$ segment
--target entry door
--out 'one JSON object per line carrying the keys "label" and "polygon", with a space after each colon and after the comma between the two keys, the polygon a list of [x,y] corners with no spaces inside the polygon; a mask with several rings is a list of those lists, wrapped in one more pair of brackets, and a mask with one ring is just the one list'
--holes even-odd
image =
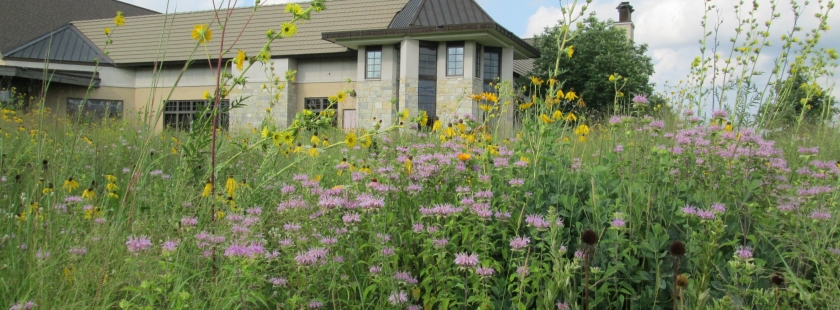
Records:
{"label": "entry door", "polygon": [[357,119],[356,114],[356,110],[343,110],[343,128],[346,129],[352,129],[356,128],[356,121]]}
{"label": "entry door", "polygon": [[418,109],[426,112],[430,120],[427,125],[431,125],[436,117],[436,97],[437,75],[437,53],[438,43],[434,42],[424,42],[420,44],[419,59],[419,74],[418,97]]}

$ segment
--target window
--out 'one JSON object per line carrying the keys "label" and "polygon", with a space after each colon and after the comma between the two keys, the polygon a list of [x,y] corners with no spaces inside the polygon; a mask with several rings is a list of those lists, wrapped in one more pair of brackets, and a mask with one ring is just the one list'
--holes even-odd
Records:
{"label": "window", "polygon": [[480,44],[476,44],[476,50],[474,58],[475,59],[475,63],[474,68],[475,66],[475,72],[474,77],[477,78],[481,78],[481,67],[482,55],[481,53],[483,48]]}
{"label": "window", "polygon": [[464,72],[464,47],[463,42],[448,42],[447,45],[447,76],[463,76]]}
{"label": "window", "polygon": [[71,117],[81,116],[90,120],[98,120],[106,117],[115,118],[121,118],[123,111],[123,101],[121,100],[83,99],[77,98],[67,98],[67,114]]}
{"label": "window", "polygon": [[500,77],[500,69],[501,51],[499,48],[485,47],[484,52],[483,58],[484,64],[484,74],[483,78],[484,82],[484,92],[497,92],[491,84],[492,83],[496,83]]}
{"label": "window", "polygon": [[[337,111],[337,105],[330,105],[329,99],[325,97],[323,98],[304,98],[304,109],[309,110],[316,113],[324,111],[330,109]],[[337,121],[335,113],[333,113],[333,118],[332,123],[334,126],[337,125]]]}
{"label": "window", "polygon": [[437,75],[437,54],[438,44],[434,42],[421,42],[419,53],[419,64],[418,103],[418,110],[425,111],[430,120],[427,126],[431,126],[436,116],[436,97]]}
{"label": "window", "polygon": [[382,50],[381,46],[370,46],[366,48],[366,79],[380,79],[381,77],[382,54]]}
{"label": "window", "polygon": [[[165,103],[163,124],[165,128],[177,130],[188,130],[192,129],[195,121],[205,120],[212,121],[212,103],[205,100],[172,100]],[[230,106],[229,100],[221,100],[219,106],[220,111],[219,116],[219,128],[227,130],[229,127],[229,115],[228,111]]]}

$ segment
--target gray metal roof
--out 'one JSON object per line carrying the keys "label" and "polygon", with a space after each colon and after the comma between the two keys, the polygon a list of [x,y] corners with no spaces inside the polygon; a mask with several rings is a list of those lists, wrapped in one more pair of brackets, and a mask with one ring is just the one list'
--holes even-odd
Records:
{"label": "gray metal roof", "polygon": [[4,58],[17,59],[30,59],[43,60],[47,58],[51,61],[74,62],[81,62],[92,63],[96,58],[102,63],[114,63],[109,57],[101,52],[99,48],[77,29],[72,25],[66,25],[56,30],[4,54]]}
{"label": "gray metal roof", "polygon": [[438,27],[442,26],[484,23],[496,23],[474,0],[411,0],[397,15],[392,22],[389,28],[402,28],[413,27],[434,26]]}
{"label": "gray metal roof", "polygon": [[43,68],[28,68],[8,66],[4,66],[0,65],[0,76],[9,77],[16,77],[37,80],[47,80],[51,82],[73,85],[84,86],[91,86],[95,88],[99,88],[101,80],[98,73],[81,71],[59,70],[49,69],[45,72]]}
{"label": "gray metal roof", "polygon": [[157,12],[116,0],[0,0],[0,52],[6,52],[29,42],[74,20],[83,20],[109,18],[113,18],[117,11],[122,11],[126,17],[154,14],[158,14]]}

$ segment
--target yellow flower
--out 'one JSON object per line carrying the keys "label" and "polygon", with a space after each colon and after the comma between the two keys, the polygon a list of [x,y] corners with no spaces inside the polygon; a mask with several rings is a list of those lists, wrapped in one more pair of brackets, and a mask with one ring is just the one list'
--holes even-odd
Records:
{"label": "yellow flower", "polygon": [[330,144],[327,138],[325,137],[322,141],[322,145],[325,147],[329,146]]}
{"label": "yellow flower", "polygon": [[403,110],[398,113],[398,118],[403,122],[407,121],[409,114],[408,110]]}
{"label": "yellow flower", "polygon": [[577,121],[577,118],[575,114],[571,112],[567,114],[565,118],[566,121],[569,122]]}
{"label": "yellow flower", "polygon": [[484,111],[485,112],[490,112],[494,106],[486,104],[482,104],[480,105],[479,106],[480,110]]}
{"label": "yellow flower", "polygon": [[447,137],[451,137],[455,136],[456,133],[451,123],[450,123],[446,129],[445,128],[444,133]]}
{"label": "yellow flower", "polygon": [[346,99],[347,97],[346,92],[342,91],[336,95],[336,101],[340,103],[343,103]]}
{"label": "yellow flower", "polygon": [[590,128],[585,124],[581,124],[576,128],[574,132],[575,134],[580,136],[587,135],[590,133]]}
{"label": "yellow flower", "polygon": [[211,195],[213,187],[212,183],[208,182],[207,182],[202,193],[202,197],[208,197]]}
{"label": "yellow flower", "polygon": [[534,76],[532,76],[530,77],[532,84],[536,85],[540,85],[543,84],[544,81],[538,77]]}
{"label": "yellow flower", "polygon": [[246,55],[244,51],[240,50],[239,50],[236,57],[234,62],[235,62],[237,70],[243,70],[243,63],[244,65]]}
{"label": "yellow flower", "polygon": [[476,101],[481,101],[485,99],[484,94],[471,94],[467,96],[469,97],[469,98]]}
{"label": "yellow flower", "polygon": [[192,38],[202,44],[206,44],[208,42],[212,39],[212,30],[209,29],[209,25],[205,24],[199,24],[194,26],[194,28],[192,31]]}
{"label": "yellow flower", "polygon": [[347,134],[347,135],[345,138],[345,142],[348,147],[351,148],[355,147],[355,146],[357,142],[357,137],[355,133],[351,132]]}
{"label": "yellow flower", "polygon": [[729,133],[733,132],[733,127],[731,123],[732,122],[727,122],[724,128],[724,131]]}
{"label": "yellow flower", "polygon": [[421,126],[425,126],[427,125],[429,120],[428,115],[426,112],[427,111],[422,111],[422,112],[420,116],[420,124]]}
{"label": "yellow flower", "polygon": [[297,32],[297,28],[296,24],[288,22],[284,22],[281,27],[280,34],[280,36],[284,38],[288,38],[294,36]]}
{"label": "yellow flower", "polygon": [[612,73],[609,77],[609,81],[611,82],[615,81],[616,78]]}
{"label": "yellow flower", "polygon": [[104,28],[104,32],[106,36],[110,36],[111,34],[112,33],[110,28]]}
{"label": "yellow flower", "polygon": [[82,194],[82,198],[85,199],[91,200],[95,199],[96,195],[93,189],[94,188],[88,188],[84,190]]}
{"label": "yellow flower", "polygon": [[119,188],[115,183],[111,182],[106,185],[106,189],[110,192],[114,192],[118,190],[119,190]]}
{"label": "yellow flower", "polygon": [[319,156],[319,152],[317,148],[317,144],[315,144],[308,151],[307,149],[307,154],[311,157],[315,157]]}
{"label": "yellow flower", "polygon": [[548,85],[552,87],[556,84],[557,80],[553,78],[550,78],[548,81]]}
{"label": "yellow flower", "polygon": [[432,129],[433,132],[436,132],[440,130],[442,126],[442,125],[441,121],[436,119],[433,124]]}
{"label": "yellow flower", "polygon": [[121,11],[117,11],[117,15],[114,18],[114,22],[117,27],[122,26],[124,26],[125,22],[125,18],[123,12]]}
{"label": "yellow flower", "polygon": [[74,281],[74,275],[73,277],[74,271],[74,267],[75,266],[71,265],[70,266],[63,268],[63,272],[65,280],[69,282],[72,285]]}
{"label": "yellow flower", "polygon": [[291,13],[295,16],[299,16],[303,14],[304,12],[303,8],[298,4],[296,3],[288,3],[285,8],[285,12],[287,13]]}
{"label": "yellow flower", "polygon": [[369,148],[372,144],[372,140],[370,136],[365,136],[360,139],[361,145],[364,148]]}
{"label": "yellow flower", "polygon": [[519,109],[521,110],[525,110],[531,107],[535,103],[531,102],[530,103],[522,104],[519,105]]}
{"label": "yellow flower", "polygon": [[220,220],[225,218],[226,214],[224,211],[217,211],[216,216],[216,220]]}
{"label": "yellow flower", "polygon": [[76,181],[71,177],[64,181],[62,188],[68,192],[69,193],[70,193],[77,189],[79,186],[78,182]]}
{"label": "yellow flower", "polygon": [[332,103],[336,102],[338,101],[337,96],[333,95],[329,96],[328,97],[328,101]]}
{"label": "yellow flower", "polygon": [[530,164],[530,160],[529,158],[525,156],[521,156],[520,159],[520,161],[527,163],[525,164]]}
{"label": "yellow flower", "polygon": [[409,175],[412,174],[413,163],[412,162],[412,158],[413,157],[409,156],[404,163],[405,173]]}
{"label": "yellow flower", "polygon": [[575,91],[570,90],[570,91],[566,93],[565,98],[567,100],[571,101],[579,97],[573,92]]}
{"label": "yellow flower", "polygon": [[570,59],[573,56],[574,52],[574,46],[569,46],[567,50],[567,54]]}
{"label": "yellow flower", "polygon": [[103,214],[103,212],[97,207],[93,207],[86,210],[85,209],[84,219],[93,220],[91,219],[100,218]]}
{"label": "yellow flower", "polygon": [[583,143],[584,142],[586,142],[586,137],[585,135],[581,135],[579,138],[579,141]]}
{"label": "yellow flower", "polygon": [[457,156],[457,158],[461,161],[466,161],[470,159],[471,157],[471,155],[466,153],[459,153]]}
{"label": "yellow flower", "polygon": [[117,178],[113,175],[105,175],[106,181],[111,182],[116,182],[117,180]]}
{"label": "yellow flower", "polygon": [[547,124],[549,123],[553,123],[555,120],[552,119],[545,114],[541,114],[539,117],[542,122]]}
{"label": "yellow flower", "polygon": [[485,92],[484,94],[483,92],[483,98],[484,96],[485,100],[496,103],[499,100],[497,95],[494,93]]}
{"label": "yellow flower", "polygon": [[260,133],[261,137],[266,138],[270,135],[270,132],[267,127],[263,127]]}
{"label": "yellow flower", "polygon": [[231,174],[227,180],[225,184],[226,192],[227,192],[227,196],[232,197],[235,195],[236,190],[238,186],[238,184]]}

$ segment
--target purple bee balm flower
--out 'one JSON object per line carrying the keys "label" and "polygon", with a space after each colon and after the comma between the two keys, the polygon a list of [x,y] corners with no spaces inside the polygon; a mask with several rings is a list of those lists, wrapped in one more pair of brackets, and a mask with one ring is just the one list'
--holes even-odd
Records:
{"label": "purple bee balm flower", "polygon": [[423,224],[421,223],[416,223],[414,224],[413,225],[413,231],[416,233],[421,233],[425,231],[425,228]]}
{"label": "purple bee balm flower", "polygon": [[315,300],[309,302],[308,307],[311,309],[316,309],[323,308],[324,306],[324,304],[322,302]]}
{"label": "purple bee balm flower", "polygon": [[346,213],[346,214],[342,216],[342,219],[345,224],[351,224],[361,222],[360,215],[357,213]]}
{"label": "purple bee balm flower", "polygon": [[391,304],[395,306],[401,304],[405,303],[409,300],[408,299],[407,293],[403,291],[398,291],[400,292],[391,292],[388,299]]}
{"label": "purple bee balm flower", "polygon": [[626,223],[623,218],[614,218],[611,223],[612,227],[623,227],[627,224]]}
{"label": "purple bee balm flower", "polygon": [[[422,310],[423,308],[422,306],[418,305],[410,305],[405,309],[408,310]],[[419,137],[419,134],[418,135]]]}
{"label": "purple bee balm flower", "polygon": [[711,210],[718,213],[724,213],[726,210],[725,205],[721,203],[715,203],[711,205]]}
{"label": "purple bee balm flower", "polygon": [[445,238],[438,239],[436,238],[431,240],[434,246],[440,248],[446,246],[447,243],[448,245],[449,240]]}
{"label": "purple bee balm flower", "polygon": [[288,283],[286,278],[280,277],[274,277],[269,279],[269,282],[273,284],[274,286],[285,287],[287,284]]}
{"label": "purple bee balm flower", "polygon": [[529,242],[530,244],[530,239],[527,237],[516,237],[511,239],[510,244],[511,248],[514,250],[521,250],[528,246]]}
{"label": "purple bee balm flower", "polygon": [[386,247],[381,250],[383,256],[390,256],[395,254],[395,250],[393,248],[389,247]]}
{"label": "purple bee balm flower", "polygon": [[840,249],[832,248],[831,248],[828,250],[834,254],[839,255],[840,255]]}
{"label": "purple bee balm flower", "polygon": [[565,302],[557,302],[556,305],[558,310],[566,310],[570,309],[568,304]]}
{"label": "purple bee balm flower", "polygon": [[740,246],[735,252],[735,257],[736,257],[742,260],[747,260],[752,258],[753,256],[752,248],[748,246]]}
{"label": "purple bee balm flower", "polygon": [[813,211],[812,215],[811,213],[811,218],[815,220],[828,220],[832,218],[831,213],[828,212],[824,210],[816,210],[818,211]]}
{"label": "purple bee balm flower", "polygon": [[710,210],[698,210],[696,214],[698,217],[704,220],[712,220],[716,218],[715,212],[714,212]]}
{"label": "purple bee balm flower", "polygon": [[574,254],[575,258],[583,258],[584,256],[584,252],[580,250],[576,250]]}
{"label": "purple bee balm flower", "polygon": [[472,267],[477,265],[479,261],[478,255],[476,254],[468,254],[465,252],[454,255],[456,256],[455,257],[454,263],[461,267]]}
{"label": "purple bee balm flower", "polygon": [[369,268],[369,272],[371,273],[375,273],[377,274],[381,272],[382,270],[383,269],[379,266],[372,266]]}
{"label": "purple bee balm flower", "polygon": [[476,274],[482,277],[488,277],[493,276],[493,275],[495,272],[495,270],[491,267],[480,267],[476,268]]}
{"label": "purple bee balm flower", "polygon": [[511,179],[509,182],[510,185],[514,187],[518,187],[524,185],[524,180],[522,179]]}
{"label": "purple bee balm flower", "polygon": [[134,253],[141,251],[144,251],[152,246],[152,244],[149,237],[145,236],[136,237],[131,235],[125,243],[130,253],[131,252]]}
{"label": "purple bee balm flower", "polygon": [[716,110],[718,111],[713,111],[713,118],[725,119],[728,118],[729,114],[726,110]]}
{"label": "purple bee balm flower", "polygon": [[689,205],[685,205],[681,210],[684,214],[689,215],[696,215],[697,213],[697,209],[694,207]]}
{"label": "purple bee balm flower", "polygon": [[522,267],[518,267],[516,271],[516,274],[522,277],[525,277],[529,275],[530,273],[530,272],[529,268],[525,266],[520,266]]}
{"label": "purple bee balm flower", "polygon": [[649,102],[648,98],[644,95],[636,94],[632,100],[632,102],[636,103],[645,104],[649,103]]}
{"label": "purple bee balm flower", "polygon": [[185,227],[196,226],[198,223],[198,218],[196,217],[183,217],[181,220],[181,225]]}

